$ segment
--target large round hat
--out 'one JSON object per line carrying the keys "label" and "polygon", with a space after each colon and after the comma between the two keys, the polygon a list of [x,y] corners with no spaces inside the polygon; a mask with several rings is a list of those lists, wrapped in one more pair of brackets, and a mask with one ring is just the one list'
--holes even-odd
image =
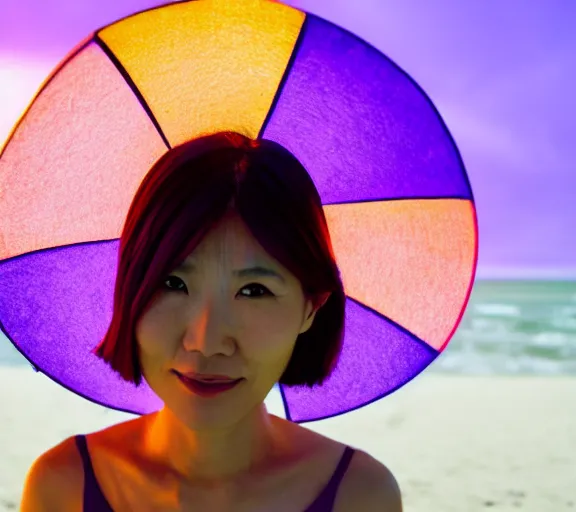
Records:
{"label": "large round hat", "polygon": [[468,301],[477,263],[477,223],[472,191],[457,147],[432,102],[415,82],[386,56],[350,33],[314,15],[268,0],[198,0],[168,4],[124,18],[95,32],[70,53],[46,81],[11,134],[0,156],[0,322],[5,334],[37,370],[81,396],[107,407],[140,414],[156,411],[163,404],[145,383],[138,387],[126,382],[92,352],[110,325],[120,236],[131,200],[150,167],[169,149],[195,137],[219,131],[235,131],[281,143],[304,164],[320,193],[347,295],[344,345],[336,369],[324,384],[313,388],[280,386],[288,419],[297,422],[317,420],[350,411],[386,396],[418,375],[447,347]]}

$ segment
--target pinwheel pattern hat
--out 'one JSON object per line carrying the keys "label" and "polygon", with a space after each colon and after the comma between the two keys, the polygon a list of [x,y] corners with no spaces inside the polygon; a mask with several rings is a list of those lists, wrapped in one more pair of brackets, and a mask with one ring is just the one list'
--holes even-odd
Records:
{"label": "pinwheel pattern hat", "polygon": [[0,324],[3,332],[36,369],[81,396],[110,408],[142,414],[160,409],[161,402],[144,381],[139,387],[125,381],[93,352],[110,326],[120,235],[133,196],[152,165],[171,148],[203,135],[227,130],[277,142],[294,154],[310,174],[320,194],[347,297],[344,341],[338,364],[324,384],[313,388],[280,386],[288,419],[298,423],[338,415],[385,397],[421,373],[447,347],[467,304],[476,269],[478,237],[475,206],[469,181],[456,145],[434,105],[414,80],[382,53],[349,32],[312,14],[270,0],[198,0],[168,4],[124,18],[95,32],[73,50],[46,81],[11,134],[0,155]]}

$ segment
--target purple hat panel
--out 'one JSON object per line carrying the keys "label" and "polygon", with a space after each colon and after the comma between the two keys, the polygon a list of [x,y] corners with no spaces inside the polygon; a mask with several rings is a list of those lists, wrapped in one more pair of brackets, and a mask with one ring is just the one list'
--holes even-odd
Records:
{"label": "purple hat panel", "polygon": [[351,411],[388,395],[412,379],[432,362],[439,353],[431,347],[398,325],[348,297],[346,305],[346,332],[341,355],[337,365],[330,377],[321,386],[311,389],[305,386],[289,387],[280,385],[288,419],[297,422],[315,421]]}
{"label": "purple hat panel", "polygon": [[37,364],[42,372],[65,387],[96,403],[123,411],[141,414],[158,410],[163,404],[144,382],[138,388],[125,381],[104,362],[92,353],[105,334],[112,317],[114,284],[116,275],[119,241],[113,241],[83,244],[36,252],[3,261],[0,265],[0,310],[2,314],[2,328],[7,336],[28,360]]}
{"label": "purple hat panel", "polygon": [[395,198],[457,197],[471,199],[471,191],[460,156],[445,125],[429,99],[408,75],[378,51],[351,34],[315,16],[308,14],[288,72],[261,136],[282,144],[299,159],[310,173],[325,204]]}

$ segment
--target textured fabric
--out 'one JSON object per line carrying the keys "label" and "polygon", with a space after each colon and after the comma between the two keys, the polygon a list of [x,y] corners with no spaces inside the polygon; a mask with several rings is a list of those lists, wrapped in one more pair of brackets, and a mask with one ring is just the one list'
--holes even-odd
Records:
{"label": "textured fabric", "polygon": [[250,136],[274,140],[290,150],[306,167],[321,196],[347,294],[345,336],[342,354],[332,375],[320,387],[280,387],[288,420],[296,422],[314,421],[351,411],[388,395],[418,375],[445,349],[462,317],[474,280],[478,251],[477,219],[472,191],[456,145],[430,99],[410,77],[382,53],[350,33],[311,14],[269,0],[200,0],[164,5],[130,16],[97,31],[67,57],[52,75],[15,128],[0,157],[0,328],[36,369],[81,396],[108,407],[138,414],[154,412],[163,405],[145,382],[139,388],[127,383],[92,353],[110,325],[120,232],[132,197],[154,161],[176,144],[191,137],[223,130],[238,130]]}
{"label": "textured fabric", "polygon": [[[95,476],[89,453],[87,448],[86,437],[83,435],[76,435],[76,443],[83,462],[84,476],[84,501],[83,512],[114,512],[105,497]],[[348,467],[355,450],[347,446],[330,480],[315,500],[304,512],[331,512],[333,508],[334,503],[339,486]]]}
{"label": "textured fabric", "polygon": [[99,31],[98,36],[114,55],[135,85],[170,145],[173,146],[200,135],[221,130],[240,131],[255,139],[268,113],[291,56],[305,17],[304,13],[279,3],[248,0],[211,0],[179,3],[148,11],[132,16],[129,21],[114,24]]}
{"label": "textured fabric", "polygon": [[[470,202],[454,199],[419,199],[415,200],[362,202],[325,206],[325,212],[334,249],[339,256],[338,263],[347,295],[393,320],[437,350],[442,350],[460,313],[468,285],[470,262],[474,256],[474,241],[467,236],[474,227],[474,213]],[[403,239],[404,243],[384,243]]]}
{"label": "textured fabric", "polygon": [[312,177],[325,204],[388,199],[447,197],[471,198],[471,189],[455,146],[431,102],[419,87],[399,68],[377,50],[351,34],[315,16],[308,14],[293,59],[293,63],[278,96],[277,102],[262,132],[262,137],[276,141],[297,155]]}
{"label": "textured fabric", "polygon": [[0,156],[0,260],[37,251],[62,247],[75,243],[118,238],[130,203],[143,178],[142,169],[151,167],[167,148],[146,112],[115,66],[95,42],[89,42],[73,52],[65,66],[47,82],[20,123]]}

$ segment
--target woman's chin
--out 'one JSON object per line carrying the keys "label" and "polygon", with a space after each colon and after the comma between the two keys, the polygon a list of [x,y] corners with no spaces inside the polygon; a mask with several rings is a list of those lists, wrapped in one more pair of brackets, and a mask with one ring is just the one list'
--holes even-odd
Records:
{"label": "woman's chin", "polygon": [[196,397],[179,396],[177,397],[166,397],[165,405],[182,423],[192,430],[197,431],[226,429],[232,427],[239,422],[249,414],[250,407],[243,404],[243,400],[206,400]]}
{"label": "woman's chin", "polygon": [[234,426],[249,416],[268,411],[264,401],[269,397],[263,388],[260,393],[252,387],[248,380],[242,380],[236,385],[229,389],[212,389],[194,385],[188,386],[181,382],[172,382],[162,385],[150,386],[164,403],[165,407],[182,423],[192,430],[196,431],[225,429]]}

